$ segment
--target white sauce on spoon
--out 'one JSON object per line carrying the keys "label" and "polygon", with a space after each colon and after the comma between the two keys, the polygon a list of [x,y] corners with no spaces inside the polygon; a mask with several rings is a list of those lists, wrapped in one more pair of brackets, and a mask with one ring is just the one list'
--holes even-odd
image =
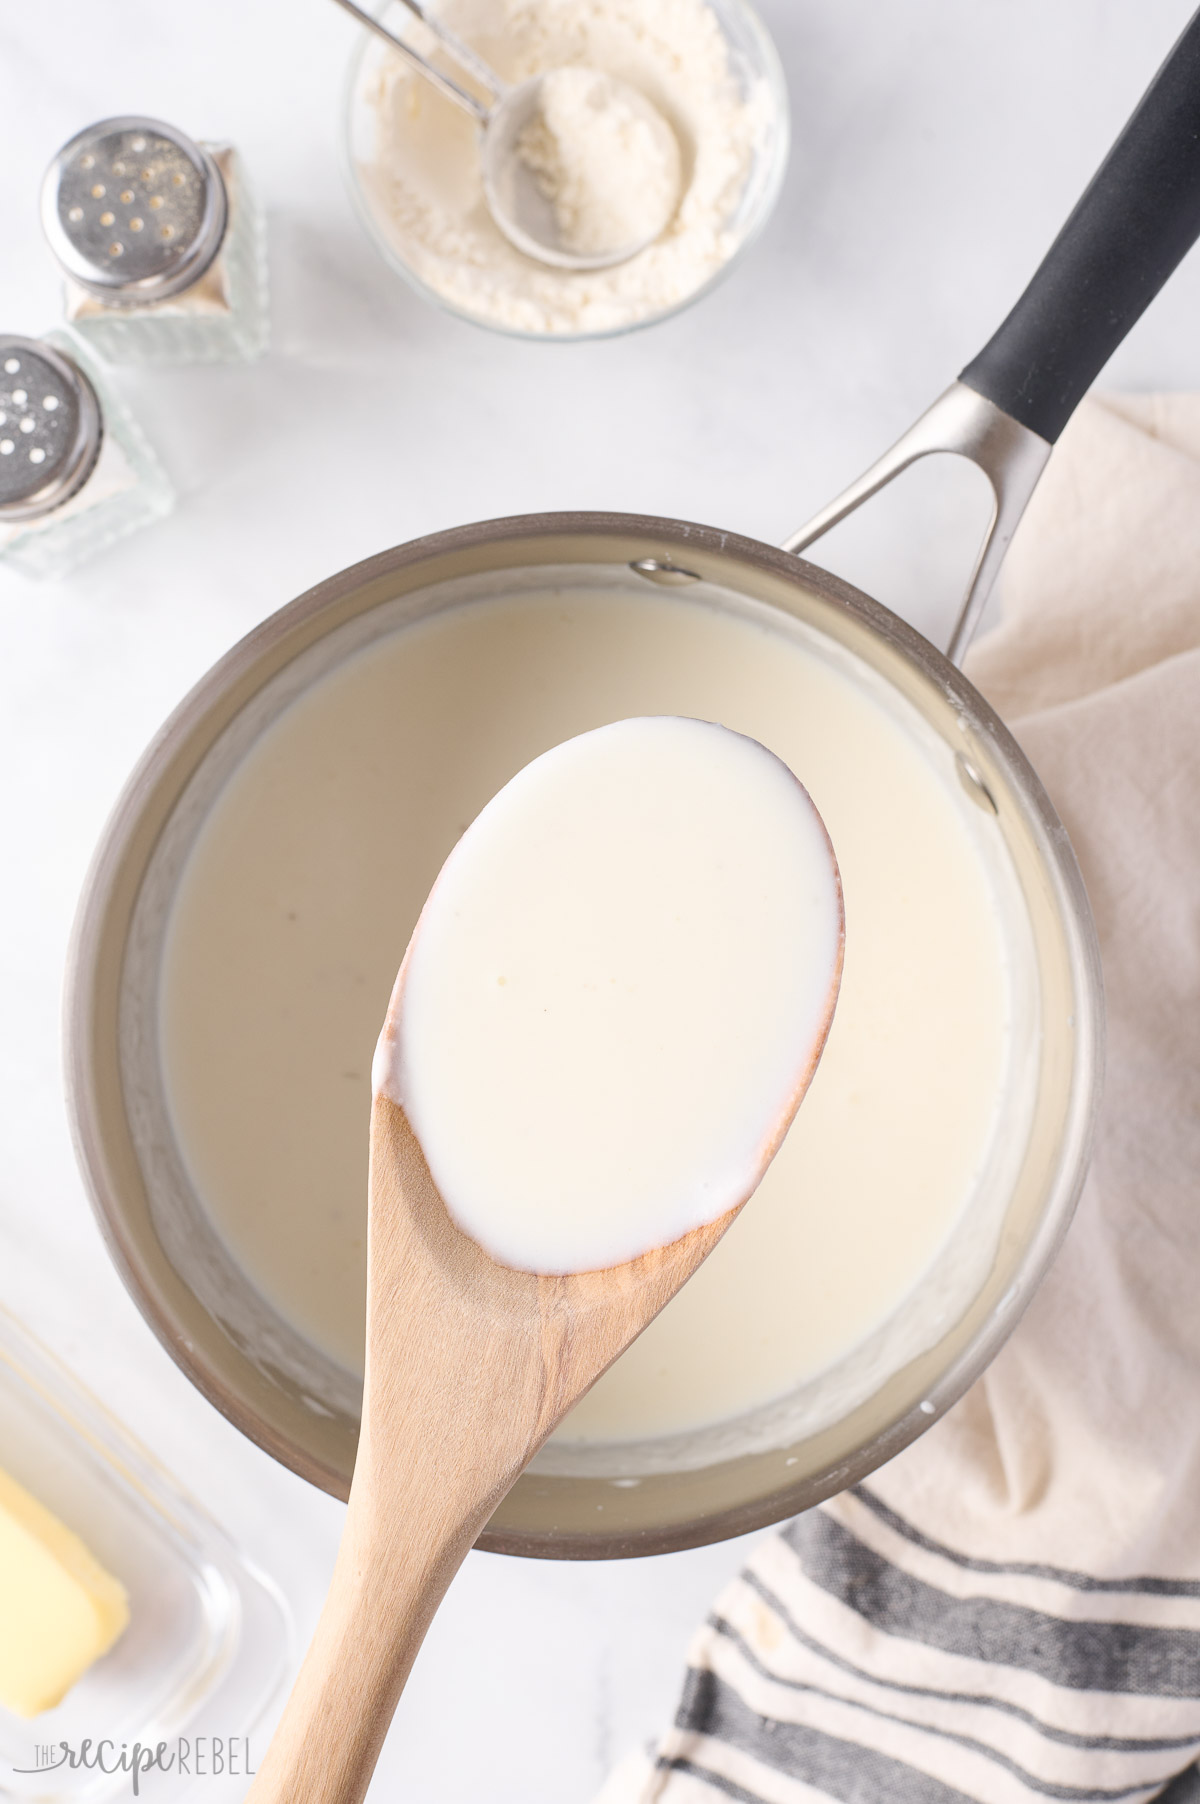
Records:
{"label": "white sauce on spoon", "polygon": [[404,1108],[453,1219],[501,1263],[555,1274],[615,1266],[715,1220],[751,1195],[791,1123],[828,1032],[842,963],[840,883],[828,837],[809,796],[784,763],[752,739],[706,722],[674,716],[619,721],[559,745],[527,765],[485,806],[445,862],[413,935],[376,1055],[373,1086]]}

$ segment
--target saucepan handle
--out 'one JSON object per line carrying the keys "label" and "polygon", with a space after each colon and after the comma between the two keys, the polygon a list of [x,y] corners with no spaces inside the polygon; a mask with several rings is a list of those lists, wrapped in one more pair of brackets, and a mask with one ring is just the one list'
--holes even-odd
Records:
{"label": "saucepan handle", "polygon": [[1052,444],[1097,375],[1200,234],[1200,13],[1196,13],[1046,255],[1028,287],[987,345],[962,371],[959,380]]}
{"label": "saucepan handle", "polygon": [[965,654],[1004,554],[1058,435],[1104,364],[1200,234],[1200,12],[1190,22],[1012,312],[959,378],[862,477],[785,542],[785,550],[803,551],[919,458],[942,451],[967,457],[984,471],[993,489],[995,508],[947,652],[955,663]]}

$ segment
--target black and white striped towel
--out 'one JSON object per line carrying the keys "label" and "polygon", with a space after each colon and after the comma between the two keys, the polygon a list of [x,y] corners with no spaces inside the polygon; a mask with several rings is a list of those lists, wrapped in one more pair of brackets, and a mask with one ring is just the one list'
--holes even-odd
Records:
{"label": "black and white striped towel", "polygon": [[883,1804],[1038,1804],[1166,1797],[1173,1804],[1200,1804],[1200,395],[1091,400],[1068,428],[1009,557],[1003,623],[975,653],[971,675],[1014,727],[1065,819],[1081,860],[1101,935],[1109,1017],[1108,1077],[1097,1158],[1064,1250],[1012,1340],[972,1392],[921,1440],[864,1485],[801,1517],[762,1544],[693,1639],[677,1721],[658,1744],[614,1772],[596,1804]]}

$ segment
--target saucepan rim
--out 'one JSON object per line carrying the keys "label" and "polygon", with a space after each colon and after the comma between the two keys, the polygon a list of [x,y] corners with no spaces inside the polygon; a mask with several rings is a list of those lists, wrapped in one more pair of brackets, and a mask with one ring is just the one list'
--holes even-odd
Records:
{"label": "saucepan rim", "polygon": [[[461,526],[399,545],[333,575],[268,617],[220,658],[176,707],[140,759],[110,817],[86,879],[71,939],[65,994],[65,1052],[68,1110],[81,1169],[107,1249],[145,1319],[185,1375],[234,1425],[280,1462],[334,1495],[346,1496],[349,1475],[298,1444],[220,1369],[191,1334],[179,1308],[188,1279],[172,1267],[178,1286],[173,1302],[130,1221],[110,1155],[110,1112],[123,1106],[116,1062],[115,1021],[121,974],[110,951],[109,922],[123,911],[126,925],[150,848],[131,866],[131,849],[167,772],[196,753],[169,800],[164,820],[212,735],[201,744],[203,730],[219,710],[226,720],[258,690],[253,675],[290,636],[297,639],[291,657],[335,628],[356,594],[463,552],[503,554],[496,570],[520,567],[513,554],[557,543],[568,561],[592,561],[604,541],[622,541],[622,553],[687,566],[689,556],[727,573],[734,591],[738,567],[781,579],[844,612],[940,691],[960,718],[989,745],[1021,796],[1061,921],[1074,996],[1074,1064],[1053,1179],[1005,1296],[968,1342],[922,1391],[922,1400],[852,1453],[817,1473],[687,1519],[628,1530],[614,1527],[584,1533],[492,1523],[478,1544],[494,1551],[559,1558],[608,1558],[670,1551],[728,1538],[785,1518],[856,1482],[898,1452],[957,1400],[998,1351],[1045,1273],[1068,1225],[1086,1174],[1103,1067],[1103,1003],[1099,950],[1082,877],[1064,827],[1020,746],[969,680],[911,626],[879,603],[813,564],[757,540],[671,518],[598,512],[520,515]],[[587,558],[569,556],[570,542],[589,548]]]}

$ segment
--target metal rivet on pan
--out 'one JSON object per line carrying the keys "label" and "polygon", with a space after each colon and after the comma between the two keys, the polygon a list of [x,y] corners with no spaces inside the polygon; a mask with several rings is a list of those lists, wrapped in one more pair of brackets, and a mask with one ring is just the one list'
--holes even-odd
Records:
{"label": "metal rivet on pan", "polygon": [[702,580],[698,574],[677,565],[668,559],[649,557],[631,561],[629,568],[650,581],[663,586],[680,586]]}
{"label": "metal rivet on pan", "polygon": [[957,753],[955,759],[956,767],[960,782],[967,793],[979,806],[995,815],[999,812],[997,803],[977,769],[962,753]]}

